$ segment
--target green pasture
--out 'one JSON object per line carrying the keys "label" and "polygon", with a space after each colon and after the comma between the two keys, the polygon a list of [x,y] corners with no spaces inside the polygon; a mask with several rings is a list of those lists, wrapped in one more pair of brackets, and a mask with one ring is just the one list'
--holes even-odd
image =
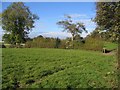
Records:
{"label": "green pasture", "polygon": [[96,88],[94,87],[101,88],[109,88],[116,87],[117,85],[117,76],[116,72],[117,63],[116,56],[114,55],[106,55],[101,52],[94,51],[76,50],[58,49],[32,48],[6,48],[2,50],[2,87],[5,88]]}

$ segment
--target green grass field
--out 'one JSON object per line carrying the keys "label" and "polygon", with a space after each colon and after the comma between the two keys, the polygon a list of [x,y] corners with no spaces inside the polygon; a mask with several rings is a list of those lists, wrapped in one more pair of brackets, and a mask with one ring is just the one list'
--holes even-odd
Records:
{"label": "green grass field", "polygon": [[79,50],[75,50],[55,49],[39,49],[41,48],[36,49],[32,48],[32,49],[23,48],[19,49],[15,49],[6,48],[8,49],[3,49],[2,56],[2,83],[2,87],[5,88],[54,88],[90,88],[94,87],[101,88],[109,88],[116,87],[117,85],[117,77],[116,73],[117,61],[115,55],[105,55],[100,52],[89,51]]}

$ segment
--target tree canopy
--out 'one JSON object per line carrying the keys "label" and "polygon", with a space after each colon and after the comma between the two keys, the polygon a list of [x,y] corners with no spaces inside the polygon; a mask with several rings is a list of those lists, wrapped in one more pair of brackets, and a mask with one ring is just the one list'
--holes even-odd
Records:
{"label": "tree canopy", "polygon": [[65,29],[62,31],[66,31],[70,33],[71,33],[72,37],[72,41],[73,41],[76,35],[80,34],[84,31],[87,32],[87,30],[85,28],[84,24],[80,22],[75,22],[77,23],[73,22],[73,21],[71,17],[72,16],[67,15],[65,19],[66,20],[62,20],[56,23],[61,26],[63,26],[61,27]]}
{"label": "tree canopy", "polygon": [[97,24],[99,28],[101,28],[100,32],[101,31],[105,31],[107,35],[108,34],[107,36],[109,36],[109,38],[113,41],[118,41],[120,34],[120,2],[97,2],[96,5],[96,14],[95,21]]}
{"label": "tree canopy", "polygon": [[25,3],[19,2],[16,2],[12,3],[9,7],[8,5],[7,9],[2,12],[2,27],[6,34],[4,34],[3,39],[4,40],[9,39],[6,41],[8,41],[12,44],[20,43],[25,42],[25,40],[28,36],[28,35],[34,26],[34,23],[36,19],[39,19],[38,16],[37,16],[30,11],[28,7],[23,4]]}

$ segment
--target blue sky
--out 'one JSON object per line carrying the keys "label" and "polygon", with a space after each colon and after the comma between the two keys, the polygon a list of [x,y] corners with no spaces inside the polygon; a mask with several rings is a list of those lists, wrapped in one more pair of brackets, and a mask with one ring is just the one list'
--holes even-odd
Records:
{"label": "blue sky", "polygon": [[[70,2],[24,2],[26,6],[28,6],[32,13],[33,13],[39,16],[40,19],[36,21],[34,25],[35,25],[35,29],[34,27],[32,31],[29,35],[30,37],[34,37],[40,35],[46,36],[49,37],[56,37],[63,38],[70,37],[71,35],[71,34],[64,32],[62,32],[63,29],[59,27],[61,26],[56,25],[56,22],[60,21],[58,20],[62,20],[64,19],[64,15],[67,14],[71,15],[74,21],[79,22],[79,21],[84,23],[88,32],[87,34],[85,33],[82,34],[83,38],[84,37],[95,29],[95,23],[91,21],[92,20],[90,19],[95,17],[95,2],[74,2],[76,3]],[[4,10],[12,3],[8,2],[10,3],[7,2],[3,2],[5,3],[2,3],[2,10]],[[0,35],[2,31],[2,29],[1,28],[0,31]]]}

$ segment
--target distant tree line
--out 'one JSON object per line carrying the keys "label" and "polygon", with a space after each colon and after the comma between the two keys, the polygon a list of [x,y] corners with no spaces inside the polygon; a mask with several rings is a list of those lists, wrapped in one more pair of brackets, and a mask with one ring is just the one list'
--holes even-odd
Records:
{"label": "distant tree line", "polygon": [[29,39],[25,44],[25,48],[51,48],[66,49],[83,49],[88,50],[101,51],[104,45],[104,42],[99,38],[91,38],[93,37],[86,38],[88,37],[84,38],[79,36],[80,35],[75,36],[74,41],[74,48],[72,45],[71,38],[62,39],[56,38],[44,37],[41,35],[35,38],[31,39]]}
{"label": "distant tree line", "polygon": [[44,37],[41,35],[37,37],[27,41],[25,44],[25,47],[28,48],[58,48],[60,45],[60,39],[58,38],[54,38]]}

